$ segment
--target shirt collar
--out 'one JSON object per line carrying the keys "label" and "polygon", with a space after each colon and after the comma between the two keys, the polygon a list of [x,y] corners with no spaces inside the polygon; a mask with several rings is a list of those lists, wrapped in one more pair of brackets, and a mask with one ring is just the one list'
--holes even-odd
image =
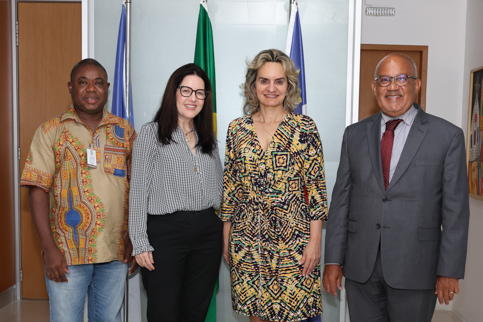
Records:
{"label": "shirt collar", "polygon": [[[119,123],[119,120],[113,116],[110,112],[109,113],[105,107],[103,110],[103,116],[101,121],[99,124],[99,126],[111,124],[115,124]],[[75,109],[72,104],[68,107],[68,111],[62,115],[61,121],[66,121],[64,120],[72,119],[76,121],[76,122],[83,123],[78,116]]]}
{"label": "shirt collar", "polygon": [[381,122],[381,126],[385,125],[387,121],[389,121],[395,119],[402,119],[405,124],[411,127],[413,123],[418,111],[413,104],[410,109],[403,114],[397,117],[391,117],[385,114],[381,111],[381,117],[382,115]]}

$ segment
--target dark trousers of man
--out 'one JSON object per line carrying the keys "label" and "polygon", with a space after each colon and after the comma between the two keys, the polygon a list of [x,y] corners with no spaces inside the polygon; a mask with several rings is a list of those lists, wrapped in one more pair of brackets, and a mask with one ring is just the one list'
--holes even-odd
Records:
{"label": "dark trousers of man", "polygon": [[436,303],[435,289],[429,290],[404,290],[391,288],[384,280],[381,258],[381,254],[379,252],[376,262],[374,270],[369,280],[364,283],[360,283],[347,279],[345,283],[350,317],[351,322],[431,322]]}
{"label": "dark trousers of man", "polygon": [[166,215],[148,215],[147,232],[150,243],[153,247],[154,271],[149,271],[145,268],[141,269],[143,284],[147,292],[148,301],[147,314],[148,321],[163,322],[204,322],[207,313],[218,275],[222,251],[222,221],[216,216],[215,211],[211,208],[203,211],[188,212],[177,212]]}

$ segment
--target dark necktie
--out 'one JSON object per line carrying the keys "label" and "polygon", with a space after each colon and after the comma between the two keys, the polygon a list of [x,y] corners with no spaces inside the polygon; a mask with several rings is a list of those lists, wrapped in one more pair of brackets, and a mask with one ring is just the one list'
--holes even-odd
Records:
{"label": "dark necktie", "polygon": [[402,122],[402,119],[398,119],[394,120],[386,121],[386,129],[381,140],[381,153],[382,165],[384,180],[385,189],[387,190],[389,183],[390,165],[393,145],[394,139],[394,131],[400,122]]}

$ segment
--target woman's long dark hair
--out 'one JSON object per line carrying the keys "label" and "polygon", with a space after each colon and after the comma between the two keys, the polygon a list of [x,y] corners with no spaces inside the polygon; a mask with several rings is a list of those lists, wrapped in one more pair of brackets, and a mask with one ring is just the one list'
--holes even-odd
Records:
{"label": "woman's long dark hair", "polygon": [[197,146],[201,147],[202,153],[211,155],[216,146],[216,140],[213,129],[213,108],[211,84],[207,74],[196,64],[191,63],[180,67],[172,74],[168,81],[162,100],[161,105],[152,121],[158,123],[158,140],[163,144],[167,145],[174,141],[171,135],[178,125],[178,113],[176,99],[176,92],[178,87],[186,76],[191,75],[198,75],[204,82],[205,90],[209,91],[209,95],[205,98],[203,107],[199,114],[194,119],[194,127],[198,135],[198,141]]}

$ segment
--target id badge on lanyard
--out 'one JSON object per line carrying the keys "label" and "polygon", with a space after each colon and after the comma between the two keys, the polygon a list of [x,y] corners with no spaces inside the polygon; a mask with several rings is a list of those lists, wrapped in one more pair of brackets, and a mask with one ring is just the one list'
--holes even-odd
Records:
{"label": "id badge on lanyard", "polygon": [[97,153],[92,144],[91,143],[91,147],[88,149],[87,150],[87,159],[88,167],[91,168],[96,169],[97,167]]}

